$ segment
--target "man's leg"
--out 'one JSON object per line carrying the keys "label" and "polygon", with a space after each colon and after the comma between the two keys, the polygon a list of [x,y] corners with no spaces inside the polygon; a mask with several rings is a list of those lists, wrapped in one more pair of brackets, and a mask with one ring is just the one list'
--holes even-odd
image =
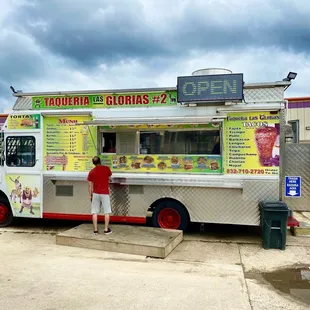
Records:
{"label": "man's leg", "polygon": [[103,210],[105,217],[105,226],[104,233],[107,234],[111,233],[112,232],[109,228],[110,216],[111,212],[110,199],[109,195],[101,195]]}
{"label": "man's leg", "polygon": [[105,214],[105,224],[104,222],[105,226],[104,224],[105,228],[105,231],[108,231],[109,222],[110,220],[110,214]]}
{"label": "man's leg", "polygon": [[92,216],[93,226],[94,232],[98,231],[97,223],[98,221],[98,217],[96,213],[93,213]]}
{"label": "man's leg", "polygon": [[96,194],[93,194],[92,201],[91,209],[93,225],[94,233],[97,233],[98,231],[98,224],[97,226],[98,220],[98,214],[100,211],[100,195]]}

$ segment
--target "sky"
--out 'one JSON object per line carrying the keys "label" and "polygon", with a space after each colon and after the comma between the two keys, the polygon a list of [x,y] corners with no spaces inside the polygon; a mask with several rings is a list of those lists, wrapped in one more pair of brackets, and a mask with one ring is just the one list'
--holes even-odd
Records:
{"label": "sky", "polygon": [[285,93],[285,97],[310,96],[310,0],[304,0],[113,0],[0,0],[0,111],[14,104],[15,100],[10,89],[11,84],[15,89],[25,92],[88,90],[154,87],[175,87],[179,76],[191,75],[193,71],[203,68],[227,68],[236,73],[243,73],[245,83],[273,82],[281,80],[286,77],[289,71],[297,72],[297,76],[290,87]]}

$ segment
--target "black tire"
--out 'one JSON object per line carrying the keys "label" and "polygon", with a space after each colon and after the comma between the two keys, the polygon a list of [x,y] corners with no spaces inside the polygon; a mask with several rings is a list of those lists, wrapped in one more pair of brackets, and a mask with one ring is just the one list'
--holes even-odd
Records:
{"label": "black tire", "polygon": [[[176,201],[167,199],[161,201],[157,204],[155,206],[153,210],[152,219],[152,223],[153,227],[163,228],[168,229],[175,229],[184,231],[188,228],[190,221],[188,213],[185,207],[180,203]],[[167,227],[170,225],[164,225],[163,221],[161,220],[163,212],[164,213],[169,211],[167,210],[169,210],[179,218],[179,220],[174,222],[171,226],[175,226],[173,227]]]}
{"label": "black tire", "polygon": [[10,226],[13,220],[13,216],[11,208],[6,199],[3,199],[1,196],[0,199],[0,213],[1,211],[0,218],[0,227],[5,227]]}

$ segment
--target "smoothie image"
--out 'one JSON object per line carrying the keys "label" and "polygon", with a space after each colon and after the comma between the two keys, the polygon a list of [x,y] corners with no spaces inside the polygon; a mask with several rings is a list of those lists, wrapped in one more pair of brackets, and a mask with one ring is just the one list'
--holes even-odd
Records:
{"label": "smoothie image", "polygon": [[118,161],[117,157],[113,157],[112,160],[112,166],[113,168],[117,168],[118,166]]}
{"label": "smoothie image", "polygon": [[262,128],[257,128],[255,132],[255,137],[256,147],[258,152],[259,160],[262,166],[269,166],[271,162],[274,145],[277,138],[278,132],[276,128],[274,127],[260,127]]}

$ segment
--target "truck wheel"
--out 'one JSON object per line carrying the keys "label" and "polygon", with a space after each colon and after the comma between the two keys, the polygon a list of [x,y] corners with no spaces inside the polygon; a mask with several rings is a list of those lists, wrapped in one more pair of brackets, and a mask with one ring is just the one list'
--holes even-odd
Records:
{"label": "truck wheel", "polygon": [[0,227],[4,227],[8,226],[12,223],[13,219],[13,215],[10,206],[0,198]]}
{"label": "truck wheel", "polygon": [[180,203],[176,201],[167,200],[163,200],[156,205],[153,212],[152,219],[152,224],[154,227],[158,227],[166,229],[173,229],[184,230],[188,227],[189,221],[189,216],[184,206]]}

